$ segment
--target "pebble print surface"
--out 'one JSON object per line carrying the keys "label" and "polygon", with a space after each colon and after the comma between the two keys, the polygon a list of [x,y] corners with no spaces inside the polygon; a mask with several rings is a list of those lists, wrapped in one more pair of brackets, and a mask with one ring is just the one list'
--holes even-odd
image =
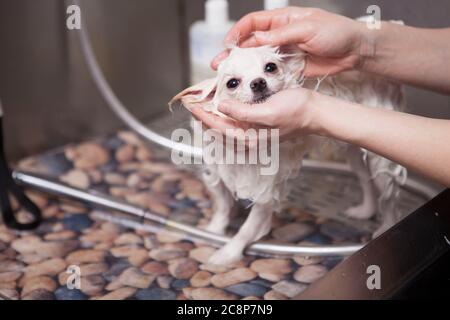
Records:
{"label": "pebble print surface", "polygon": [[[26,192],[42,210],[45,220],[38,229],[32,232],[15,232],[0,224],[0,297],[12,299],[54,299],[67,300],[104,299],[112,300],[135,299],[290,299],[301,292],[341,261],[341,257],[296,257],[289,259],[248,256],[231,266],[225,267],[209,265],[207,261],[217,248],[153,226],[153,232],[143,228],[134,228],[102,219],[104,212],[88,210],[79,203],[50,197],[32,190]],[[90,188],[121,199],[177,221],[201,227],[207,223],[212,213],[211,203],[203,185],[193,172],[187,171],[173,165],[164,157],[159,156],[131,132],[124,131],[106,138],[74,145],[21,161],[18,168],[40,173],[79,188]],[[313,216],[298,209],[288,209],[279,217],[274,218],[272,233],[264,239],[288,243],[317,244],[335,244],[353,241],[364,241],[369,236],[339,222]],[[81,273],[81,289],[69,290],[66,285],[70,275],[66,270],[71,265],[79,265]],[[245,217],[241,217],[232,222],[229,232],[233,235]],[[28,215],[14,203],[18,218],[26,220]]]}

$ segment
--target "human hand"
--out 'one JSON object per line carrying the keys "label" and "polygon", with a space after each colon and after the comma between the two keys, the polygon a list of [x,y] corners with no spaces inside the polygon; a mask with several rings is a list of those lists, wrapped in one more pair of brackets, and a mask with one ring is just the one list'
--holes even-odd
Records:
{"label": "human hand", "polygon": [[[252,47],[266,45],[278,46],[294,43],[309,54],[304,76],[311,77],[336,74],[342,71],[353,69],[362,64],[365,57],[371,53],[370,44],[364,31],[365,25],[349,18],[314,8],[289,7],[285,8],[251,13],[245,16],[234,25],[225,38],[225,45],[236,44],[241,47]],[[214,58],[211,64],[212,68],[216,69],[221,61],[228,56],[228,52],[224,51]]]}
{"label": "human hand", "polygon": [[268,99],[264,103],[256,104],[246,104],[234,100],[222,102],[219,106],[219,111],[228,116],[227,118],[221,117],[206,111],[199,107],[195,107],[191,109],[194,117],[201,121],[205,126],[216,130],[226,136],[240,140],[244,140],[247,144],[251,144],[243,132],[250,128],[258,129],[279,129],[279,134],[280,142],[297,136],[314,133],[316,129],[316,125],[314,119],[314,99],[318,94],[312,91],[301,88],[296,88],[279,92]]}

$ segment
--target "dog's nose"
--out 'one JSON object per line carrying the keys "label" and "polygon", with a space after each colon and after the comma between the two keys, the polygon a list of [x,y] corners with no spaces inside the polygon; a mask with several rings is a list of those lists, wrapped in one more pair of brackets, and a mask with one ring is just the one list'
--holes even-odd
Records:
{"label": "dog's nose", "polygon": [[266,83],[265,79],[261,78],[257,78],[250,83],[250,87],[253,92],[260,92],[264,91],[267,87],[267,83]]}

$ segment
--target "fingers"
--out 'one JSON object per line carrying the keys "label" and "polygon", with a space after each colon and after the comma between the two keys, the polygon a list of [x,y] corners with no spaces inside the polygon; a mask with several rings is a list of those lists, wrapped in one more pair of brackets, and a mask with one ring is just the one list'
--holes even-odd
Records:
{"label": "fingers", "polygon": [[249,37],[245,40],[240,43],[240,47],[245,48],[257,47],[260,46],[260,43],[257,38],[256,40],[254,33],[253,35]]}
{"label": "fingers", "polygon": [[263,31],[268,31],[272,29],[277,29],[283,26],[291,24],[294,20],[298,22],[308,16],[314,11],[310,8],[291,7],[281,8],[268,11],[261,11],[248,14],[239,20],[229,31],[225,39],[225,45],[239,45],[243,42],[252,37],[254,32]]}
{"label": "fingers", "polygon": [[241,47],[250,47],[266,45],[277,46],[289,44],[295,44],[300,45],[310,40],[312,33],[311,31],[312,29],[309,23],[295,23],[267,31],[256,31],[253,35],[242,42]]}
{"label": "fingers", "polygon": [[226,50],[222,52],[215,56],[211,63],[211,67],[213,70],[217,70],[218,67],[221,62],[228,57],[229,53],[229,50]]}
{"label": "fingers", "polygon": [[235,44],[239,44],[241,39],[245,39],[252,34],[255,30],[269,30],[271,22],[271,18],[273,14],[269,11],[259,11],[248,14],[239,20],[230,30],[227,35],[225,39],[225,45]]}

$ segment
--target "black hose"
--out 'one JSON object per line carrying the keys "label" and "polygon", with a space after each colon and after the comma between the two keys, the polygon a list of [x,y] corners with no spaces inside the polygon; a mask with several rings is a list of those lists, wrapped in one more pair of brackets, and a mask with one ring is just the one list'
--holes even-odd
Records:
{"label": "black hose", "polygon": [[[7,163],[4,150],[3,127],[3,119],[0,105],[0,205],[3,221],[8,227],[19,230],[28,230],[36,228],[40,223],[42,219],[41,211],[25,194],[12,177],[12,173]],[[19,204],[33,216],[33,221],[28,223],[22,223],[17,220],[14,214],[14,211],[10,203],[9,194],[15,197]]]}

